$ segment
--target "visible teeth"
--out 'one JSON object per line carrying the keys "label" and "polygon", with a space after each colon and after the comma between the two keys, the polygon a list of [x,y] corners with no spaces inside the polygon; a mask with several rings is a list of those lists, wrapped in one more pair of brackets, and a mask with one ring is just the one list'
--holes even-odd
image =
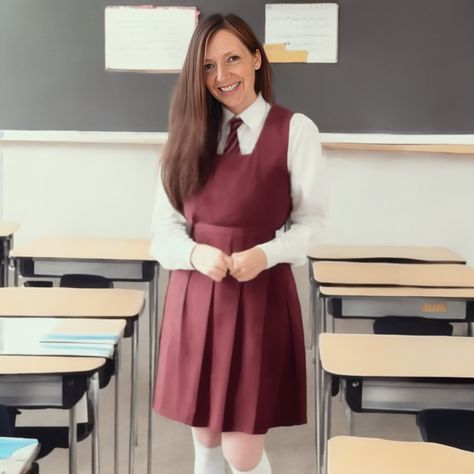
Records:
{"label": "visible teeth", "polygon": [[230,92],[236,89],[240,83],[238,82],[232,85],[224,87],[221,87],[220,89],[225,92]]}

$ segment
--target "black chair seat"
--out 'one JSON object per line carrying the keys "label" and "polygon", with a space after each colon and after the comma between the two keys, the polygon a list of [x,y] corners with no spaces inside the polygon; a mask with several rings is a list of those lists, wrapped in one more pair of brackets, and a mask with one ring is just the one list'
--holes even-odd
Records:
{"label": "black chair seat", "polygon": [[451,336],[453,333],[453,327],[448,321],[442,320],[419,317],[403,316],[384,316],[386,317],[376,319],[373,324],[373,330],[375,334],[414,335],[440,335]]}
{"label": "black chair seat", "polygon": [[[39,459],[47,455],[56,448],[68,448],[69,446],[68,434],[69,428],[66,426],[52,426],[40,427],[32,426],[30,427],[27,426],[23,427],[15,427],[15,437],[34,438],[40,442],[40,450],[37,458]],[[92,427],[92,423],[77,423],[77,440],[82,441],[91,433]]]}
{"label": "black chair seat", "polygon": [[28,470],[28,474],[39,474],[39,465],[37,463],[33,463],[33,464],[31,468],[29,472]]}
{"label": "black chair seat", "polygon": [[53,286],[53,282],[51,281],[40,280],[38,281],[30,280],[25,282],[24,282],[23,286],[26,287],[46,288],[54,287]]}
{"label": "black chair seat", "polygon": [[417,414],[416,421],[421,433],[423,440],[427,442],[433,442],[446,445],[457,448],[474,452],[474,411],[468,410],[436,409],[422,410]]}

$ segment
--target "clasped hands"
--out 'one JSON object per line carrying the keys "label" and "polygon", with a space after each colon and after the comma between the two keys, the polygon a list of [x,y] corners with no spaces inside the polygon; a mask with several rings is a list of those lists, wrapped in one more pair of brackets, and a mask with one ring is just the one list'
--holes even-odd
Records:
{"label": "clasped hands", "polygon": [[201,273],[209,277],[216,282],[221,282],[228,273],[233,277],[240,282],[248,281],[253,279],[262,271],[266,268],[267,262],[266,256],[263,250],[258,247],[253,247],[247,250],[240,252],[236,252],[229,256],[217,248],[204,244],[197,244],[194,248],[191,254],[191,262],[194,268]]}

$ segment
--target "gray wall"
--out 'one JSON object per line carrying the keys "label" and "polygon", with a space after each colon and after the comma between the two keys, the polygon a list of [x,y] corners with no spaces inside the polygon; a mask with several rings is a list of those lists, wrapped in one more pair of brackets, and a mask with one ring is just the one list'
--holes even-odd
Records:
{"label": "gray wall", "polygon": [[[292,109],[309,115],[323,132],[470,133],[474,133],[474,87],[473,47],[474,43],[474,2],[469,0],[340,0],[339,62],[335,64],[273,64],[277,102]],[[104,71],[104,7],[113,4],[143,4],[143,0],[0,0],[0,129],[155,131],[167,131],[168,102],[177,74],[144,74]],[[197,5],[204,16],[219,10],[225,13],[232,11],[246,18],[263,42],[265,0],[171,0],[154,4]]]}

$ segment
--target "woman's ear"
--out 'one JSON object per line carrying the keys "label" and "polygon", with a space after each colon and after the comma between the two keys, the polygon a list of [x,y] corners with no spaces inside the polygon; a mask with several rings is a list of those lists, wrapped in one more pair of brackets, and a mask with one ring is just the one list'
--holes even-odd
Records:
{"label": "woman's ear", "polygon": [[259,50],[257,49],[255,53],[254,59],[255,63],[255,70],[259,70],[260,69],[262,60],[261,59],[261,54]]}

